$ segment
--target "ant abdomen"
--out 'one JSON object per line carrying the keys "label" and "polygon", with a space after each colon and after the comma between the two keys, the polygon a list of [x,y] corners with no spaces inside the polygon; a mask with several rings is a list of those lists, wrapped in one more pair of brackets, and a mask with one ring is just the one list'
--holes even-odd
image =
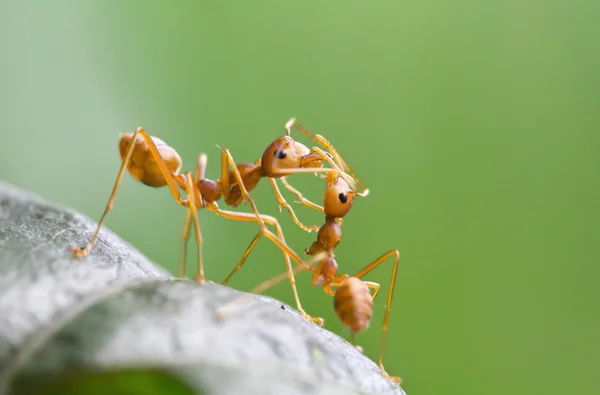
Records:
{"label": "ant abdomen", "polygon": [[334,295],[334,308],[337,315],[341,322],[347,327],[354,332],[360,332],[368,328],[373,312],[373,300],[369,289],[365,283],[356,277],[349,277],[338,286]]}
{"label": "ant abdomen", "polygon": [[[158,164],[151,154],[150,149],[142,137],[138,137],[134,143],[135,146],[128,164],[127,169],[133,177],[147,186],[156,187],[162,187],[168,184],[160,169]],[[160,155],[170,171],[174,174],[179,174],[182,164],[181,158],[177,152],[160,139],[155,137],[151,137]],[[122,162],[125,159],[132,140],[133,133],[124,133],[119,140],[119,151]]]}

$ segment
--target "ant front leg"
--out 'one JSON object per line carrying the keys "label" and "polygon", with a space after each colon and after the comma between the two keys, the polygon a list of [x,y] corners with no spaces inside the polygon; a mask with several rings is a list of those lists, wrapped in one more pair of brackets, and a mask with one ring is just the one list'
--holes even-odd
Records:
{"label": "ant front leg", "polygon": [[[362,277],[374,269],[387,259],[394,257],[394,262],[390,284],[390,287],[388,295],[387,304],[382,327],[382,339],[380,351],[379,366],[384,376],[389,379],[401,384],[401,377],[391,376],[385,371],[383,364],[383,356],[387,331],[388,321],[396,279],[399,264],[400,254],[398,250],[391,250],[378,258],[357,273],[354,277],[360,278]],[[373,299],[378,295],[380,287],[379,284],[371,282],[364,282],[370,289],[374,289]]]}
{"label": "ant front leg", "polygon": [[292,219],[300,228],[309,233],[320,229],[320,227],[316,225],[307,226],[300,222],[297,217],[291,206],[287,202],[281,193],[274,178],[268,178],[272,186],[276,199],[277,199],[280,212],[281,212],[282,206],[287,209]]}
{"label": "ant front leg", "polygon": [[321,212],[324,213],[324,209],[322,206],[318,205],[307,199],[302,195],[302,193],[295,188],[287,181],[287,177],[281,177],[281,180],[285,187],[299,199],[298,203],[302,204],[310,208]]}
{"label": "ant front leg", "polygon": [[198,249],[198,273],[195,279],[198,283],[203,284],[205,281],[204,269],[202,259],[202,242],[203,242],[200,229],[196,206],[196,201],[201,202],[202,200],[201,196],[196,196],[195,191],[199,193],[195,187],[192,176],[190,172],[186,172],[186,177],[189,194],[188,196],[189,210],[193,218],[195,227],[195,232]]}
{"label": "ant front leg", "polygon": [[159,171],[168,186],[171,193],[179,205],[184,205],[178,187],[185,190],[185,180],[183,176],[173,173],[169,168],[162,157],[152,139],[142,127],[138,127],[131,137],[131,141],[124,158],[112,191],[104,211],[92,239],[85,248],[72,248],[71,251],[76,257],[81,258],[88,254],[96,243],[101,228],[108,213],[112,208],[115,200],[117,191],[119,187],[126,169],[131,165],[133,170],[143,173],[150,164],[150,160],[146,159],[142,164],[132,164],[131,159],[136,148],[143,149],[143,145],[137,145],[138,141],[137,139],[138,135],[142,137],[151,156],[151,160],[154,160],[158,166]]}
{"label": "ant front leg", "polygon": [[[181,244],[180,248],[179,277],[184,278],[186,274],[187,245],[189,238],[193,216],[193,211],[190,207],[186,212],[186,216],[183,227]],[[198,180],[205,178],[205,174],[207,163],[207,155],[202,152],[199,156],[196,171],[194,177],[194,186],[200,181]],[[199,244],[199,256],[198,261],[199,267],[202,266],[202,255],[201,244]],[[202,203],[201,199],[199,199],[200,206]]]}
{"label": "ant front leg", "polygon": [[[216,316],[223,318],[238,310],[241,307],[255,294],[260,294],[285,280],[289,276],[289,272],[287,271],[267,280],[266,280],[244,295],[216,309]],[[321,252],[314,256],[312,260],[306,264],[308,268],[300,265],[291,271],[294,275],[304,270],[314,270],[314,266],[318,265],[320,261],[326,257],[326,252]]]}
{"label": "ant front leg", "polygon": [[[294,271],[291,264],[290,257],[298,264],[306,269],[310,270],[308,264],[303,261],[298,254],[294,251],[286,244],[282,230],[278,221],[273,217],[261,214],[261,219],[265,222],[276,227],[277,236],[265,228],[260,230],[249,245],[240,261],[232,271],[221,284],[226,285],[230,279],[245,263],[251,252],[262,236],[266,236],[282,250],[287,270],[287,274],[293,293],[297,308],[301,315],[306,319],[314,322],[323,327],[324,320],[322,318],[312,317],[303,310],[297,290],[295,280]],[[229,219],[248,222],[258,220],[253,214],[221,210],[215,203],[206,206],[209,210],[214,212],[218,215]]]}
{"label": "ant front leg", "polygon": [[258,210],[254,201],[249,194],[243,181],[243,179],[228,149],[223,149],[222,154],[221,167],[222,165],[221,178],[223,193],[225,200],[229,196],[230,190],[230,185],[228,165],[231,166],[233,174],[242,194],[242,197],[250,203],[252,210],[255,214],[261,230],[266,230],[265,224]]}

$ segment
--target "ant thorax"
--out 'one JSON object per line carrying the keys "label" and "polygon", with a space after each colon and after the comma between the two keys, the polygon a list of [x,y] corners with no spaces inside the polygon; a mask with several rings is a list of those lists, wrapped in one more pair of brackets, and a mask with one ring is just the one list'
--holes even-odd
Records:
{"label": "ant thorax", "polygon": [[[253,190],[264,176],[264,172],[262,166],[254,163],[238,163],[236,166],[246,189],[249,192]],[[226,197],[225,202],[228,206],[237,207],[243,202],[244,198],[240,187],[235,179],[233,171],[230,171],[229,176],[229,180],[233,180],[229,186],[229,193]]]}
{"label": "ant thorax", "polygon": [[340,243],[342,234],[340,226],[335,217],[328,217],[325,224],[319,229],[317,237],[318,242],[322,245],[324,250],[333,251],[337,246]]}
{"label": "ant thorax", "polygon": [[212,203],[217,201],[221,198],[222,194],[222,190],[220,181],[216,181],[208,179],[202,179],[197,182],[197,187],[202,197],[204,203]]}
{"label": "ant thorax", "polygon": [[329,282],[334,279],[338,272],[338,266],[336,261],[332,256],[328,256],[321,261],[318,266],[313,273],[312,282],[313,285],[322,285]]}

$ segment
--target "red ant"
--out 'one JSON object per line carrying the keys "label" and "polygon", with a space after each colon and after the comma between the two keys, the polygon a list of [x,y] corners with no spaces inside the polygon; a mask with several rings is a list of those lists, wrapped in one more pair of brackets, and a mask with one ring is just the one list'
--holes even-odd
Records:
{"label": "red ant", "polygon": [[[265,163],[265,159],[269,159],[274,155],[270,153],[281,149],[280,141],[290,141],[291,128],[298,130],[306,136],[312,139],[327,149],[330,152],[324,151],[317,147],[313,147],[311,152],[317,154],[321,158],[329,163],[336,173],[328,172],[329,175],[334,174],[345,184],[352,195],[353,200],[355,195],[363,197],[368,195],[369,191],[356,176],[331,143],[326,140],[323,136],[317,134],[313,134],[292,118],[286,124],[286,136],[279,139],[274,142],[268,147],[263,155],[263,167],[267,163],[267,167],[271,167],[269,161]],[[329,206],[325,207],[316,204],[303,197],[301,193],[292,187],[286,180],[285,176],[280,178],[286,187],[300,199],[300,203],[317,210],[326,213],[330,210]],[[251,251],[262,236],[258,233],[246,250],[240,261],[221,284],[226,285],[231,278],[245,263]],[[270,177],[270,180],[278,200],[280,211],[282,205],[286,207],[294,219],[293,211],[282,196],[277,188],[275,179]],[[300,303],[295,286],[295,281],[291,265],[288,265],[288,277],[294,291],[294,296],[298,307]],[[189,214],[184,227],[184,243],[189,234]],[[311,320],[322,326],[324,321],[320,318],[304,317]],[[361,187],[363,192],[358,192],[355,186],[358,183]],[[324,203],[329,204],[329,202],[326,198]],[[321,229],[317,226],[314,226],[315,229]],[[344,172],[348,171],[350,176]],[[305,314],[301,309],[301,314]]]}
{"label": "red ant", "polygon": [[[360,280],[367,274],[389,258],[394,258],[391,280],[386,309],[382,326],[382,338],[379,361],[379,367],[385,377],[401,384],[401,378],[394,376],[390,376],[385,370],[383,364],[383,355],[389,315],[396,279],[400,257],[400,252],[396,249],[384,253],[353,276],[346,274],[338,275],[338,268],[334,252],[341,240],[341,228],[338,220],[344,217],[349,212],[353,205],[356,193],[350,188],[344,179],[330,172],[327,176],[327,183],[323,206],[326,217],[326,223],[318,231],[317,239],[305,253],[314,256],[318,261],[316,268],[310,267],[313,285],[320,285],[328,295],[333,296],[334,309],[341,322],[352,331],[350,343],[354,343],[355,334],[368,328],[373,314],[373,301],[378,294],[381,286],[374,282]],[[259,285],[252,293],[262,292],[281,281],[281,278],[273,278]],[[228,305],[217,310],[217,315],[222,316],[228,315],[232,308]]]}
{"label": "red ant", "polygon": [[[202,259],[202,239],[197,212],[200,208],[205,208],[220,216],[239,221],[253,221],[259,223],[260,229],[255,239],[257,241],[263,235],[270,239],[283,251],[288,271],[291,270],[290,255],[301,267],[306,265],[298,255],[286,245],[280,225],[274,217],[260,214],[248,191],[254,189],[261,178],[268,177],[272,182],[279,204],[287,207],[294,219],[293,211],[279,192],[273,179],[304,172],[313,173],[339,171],[332,168],[321,168],[323,160],[335,165],[331,160],[331,156],[324,153],[311,151],[304,145],[291,139],[288,127],[288,135],[279,138],[268,146],[260,163],[235,163],[228,149],[223,149],[221,156],[221,179],[215,181],[204,178],[207,159],[206,154],[200,154],[195,178],[188,172],[181,174],[182,160],[177,152],[160,139],[149,135],[141,126],[133,133],[123,134],[119,141],[119,151],[122,163],[110,197],[92,239],[86,247],[70,249],[79,258],[88,254],[96,243],[100,230],[108,212],[112,209],[118,188],[126,168],[135,179],[148,186],[156,188],[167,186],[177,203],[188,209],[188,213],[193,220],[198,248],[198,273],[195,278],[197,282],[202,283],[206,281]],[[254,214],[221,210],[216,203],[222,196],[228,206],[237,207],[244,201],[249,202]],[[307,319],[311,319],[301,308],[294,281],[290,274],[290,279],[298,308]],[[275,226],[277,236],[267,229],[265,223]],[[184,191],[188,196],[182,197],[178,188]],[[184,237],[189,236],[189,231]]]}

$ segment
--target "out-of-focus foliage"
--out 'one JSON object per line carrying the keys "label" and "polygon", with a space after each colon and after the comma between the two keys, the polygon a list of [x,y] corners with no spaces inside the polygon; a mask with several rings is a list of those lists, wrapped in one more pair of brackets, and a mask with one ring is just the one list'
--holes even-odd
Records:
{"label": "out-of-focus foliage", "polygon": [[[208,177],[219,178],[219,146],[229,148],[237,161],[255,161],[269,142],[281,134],[288,117],[295,116],[309,128],[330,138],[372,192],[367,198],[358,200],[343,226],[343,240],[335,254],[342,270],[352,274],[385,251],[398,247],[403,257],[390,321],[386,355],[387,371],[404,378],[406,392],[476,394],[593,393],[600,321],[597,311],[600,250],[598,226],[600,121],[600,60],[597,38],[600,33],[600,9],[596,2],[538,1],[470,2],[466,1],[298,2],[94,2],[20,2],[9,0],[0,4],[0,177],[99,219],[118,171],[117,135],[142,125],[180,151],[186,169],[193,169],[199,151],[209,154]],[[106,224],[156,262],[175,273],[183,213],[166,190],[152,190],[126,177]],[[201,211],[207,277],[221,282],[237,262],[257,230],[256,224],[239,224]],[[229,285],[245,290],[285,269],[280,251],[264,240]],[[331,300],[304,275],[298,275],[299,292],[308,313],[325,318],[328,329],[347,335],[333,313]],[[254,194],[260,211],[280,216],[289,244],[300,253],[315,238],[297,229],[284,212],[281,216],[267,182],[262,181]],[[370,331],[356,337],[368,356],[377,360],[390,267],[381,267],[368,278],[383,285]],[[311,199],[321,200],[323,181],[308,175],[289,179]],[[290,285],[282,284],[268,293],[292,304]],[[321,224],[322,217],[300,206],[296,212],[305,222]],[[193,265],[195,250],[191,243],[189,265]]]}

